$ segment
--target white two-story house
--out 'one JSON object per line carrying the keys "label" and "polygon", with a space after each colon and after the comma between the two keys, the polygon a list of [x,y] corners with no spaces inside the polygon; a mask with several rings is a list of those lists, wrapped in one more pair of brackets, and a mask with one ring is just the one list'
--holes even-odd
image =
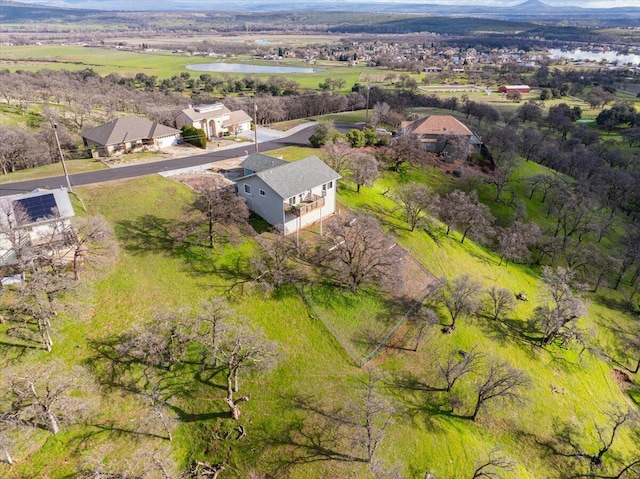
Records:
{"label": "white two-story house", "polygon": [[236,181],[239,195],[244,198],[250,210],[259,215],[286,235],[294,233],[304,227],[319,222],[336,212],[336,197],[337,183],[341,176],[316,156],[310,157],[292,162],[288,162],[262,154],[251,154],[241,164],[246,175]]}

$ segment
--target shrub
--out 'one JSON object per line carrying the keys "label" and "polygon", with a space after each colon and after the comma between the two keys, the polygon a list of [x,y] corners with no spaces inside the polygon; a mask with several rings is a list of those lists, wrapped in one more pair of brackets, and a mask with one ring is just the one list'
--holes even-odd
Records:
{"label": "shrub", "polygon": [[207,140],[204,130],[187,125],[184,125],[181,130],[182,132],[183,140],[188,143],[200,148],[206,148]]}

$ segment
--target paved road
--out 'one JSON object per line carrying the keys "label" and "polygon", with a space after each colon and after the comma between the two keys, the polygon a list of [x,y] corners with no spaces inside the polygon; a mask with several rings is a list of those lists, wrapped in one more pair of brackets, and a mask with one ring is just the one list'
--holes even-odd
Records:
{"label": "paved road", "polygon": [[[245,155],[254,151],[254,146],[250,143],[236,148],[209,152],[200,155],[146,163],[129,166],[70,175],[71,186],[77,186],[91,184],[120,179],[138,177],[178,169],[216,162]],[[0,184],[0,197],[32,191],[37,188],[58,188],[66,185],[65,177],[61,176],[3,184]],[[283,138],[259,144],[259,151],[264,152],[288,146],[309,146],[308,139],[315,129],[310,127]],[[353,128],[353,124],[336,124],[336,128],[340,131],[347,131]]]}

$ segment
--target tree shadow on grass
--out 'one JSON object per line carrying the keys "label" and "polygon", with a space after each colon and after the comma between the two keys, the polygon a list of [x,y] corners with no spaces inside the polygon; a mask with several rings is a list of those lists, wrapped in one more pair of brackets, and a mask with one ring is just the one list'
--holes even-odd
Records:
{"label": "tree shadow on grass", "polygon": [[509,317],[494,319],[491,315],[481,314],[476,315],[476,324],[488,335],[494,340],[503,345],[517,346],[526,351],[531,351],[531,346],[539,342],[539,336],[533,326],[528,322]]}
{"label": "tree shadow on grass", "polygon": [[366,204],[361,207],[362,210],[367,212],[374,216],[388,233],[397,234],[408,231],[410,229],[409,225],[404,224],[404,221],[401,221],[402,225],[398,225],[397,223],[390,220],[389,218],[394,218],[396,212],[399,208],[391,212],[392,216],[390,215],[388,210],[376,204]]}
{"label": "tree shadow on grass", "polygon": [[600,294],[593,294],[592,301],[605,307],[609,309],[617,311],[628,314],[632,314],[634,311],[630,305],[628,300],[621,298],[617,298],[610,295]]}
{"label": "tree shadow on grass", "polygon": [[352,447],[353,438],[349,434],[350,419],[341,415],[339,410],[333,410],[319,403],[314,398],[299,396],[286,397],[287,409],[297,412],[298,418],[282,424],[278,431],[270,430],[257,440],[262,449],[268,451],[265,455],[265,463],[272,472],[274,477],[280,477],[296,466],[324,462],[355,463],[366,463],[366,459],[355,454]]}
{"label": "tree shadow on grass", "polygon": [[[39,350],[44,350],[36,321],[25,318],[5,318],[4,320],[6,329],[3,335],[6,341],[0,341],[0,350],[7,350],[12,349],[18,351],[18,357],[22,356],[28,349]],[[16,342],[9,342],[14,339]]]}
{"label": "tree shadow on grass", "polygon": [[170,370],[146,363],[140,358],[131,356],[122,351],[119,347],[124,341],[123,336],[115,336],[104,340],[94,340],[89,342],[89,346],[94,354],[84,362],[92,372],[99,385],[108,390],[117,390],[140,396],[148,396],[152,390],[158,392],[165,406],[174,412],[181,422],[192,422],[212,419],[222,417],[228,417],[228,412],[213,412],[197,413],[189,412],[175,404],[171,399],[187,397],[193,393],[193,383],[215,390],[226,391],[226,387],[220,383],[216,383],[211,380],[220,372],[221,368],[210,368],[205,372],[201,370],[201,363],[183,361]]}
{"label": "tree shadow on grass", "polygon": [[445,388],[426,383],[411,373],[407,372],[396,377],[387,384],[391,389],[397,391],[396,397],[403,405],[406,410],[406,414],[415,418],[420,417],[424,420],[423,424],[428,427],[433,431],[442,430],[442,427],[437,424],[433,419],[437,417],[449,419],[463,419],[466,417],[454,414]]}
{"label": "tree shadow on grass", "polygon": [[138,217],[134,220],[122,220],[116,223],[115,232],[118,239],[124,243],[125,249],[133,254],[140,254],[146,252],[161,252],[174,254],[177,248],[184,244],[178,233],[179,228],[184,225],[177,221],[162,218],[149,214]]}
{"label": "tree shadow on grass", "polygon": [[[186,222],[161,218],[154,215],[144,215],[132,220],[124,220],[117,223],[115,228],[116,234],[126,250],[132,254],[137,255],[148,253],[158,253],[183,260],[184,270],[193,275],[202,276],[218,275],[224,282],[230,282],[232,286],[247,283],[253,280],[249,259],[239,255],[230,262],[216,249],[212,249],[197,239],[195,235],[189,234],[194,227]],[[217,244],[227,244],[226,240],[218,239]]]}

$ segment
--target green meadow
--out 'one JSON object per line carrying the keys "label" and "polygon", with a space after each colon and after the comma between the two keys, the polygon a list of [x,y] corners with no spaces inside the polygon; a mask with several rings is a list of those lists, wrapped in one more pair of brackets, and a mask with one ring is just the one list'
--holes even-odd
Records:
{"label": "green meadow", "polygon": [[[241,376],[241,391],[252,395],[242,410],[242,422],[247,428],[247,437],[238,442],[222,433],[234,427],[224,403],[224,378],[221,372],[203,378],[196,365],[187,363],[155,377],[167,392],[176,422],[172,443],[158,430],[149,430],[140,420],[148,412],[128,381],[142,381],[144,369],[122,365],[112,353],[122,332],[151,320],[156,312],[185,307],[197,309],[200,301],[223,294],[245,272],[259,247],[251,237],[219,244],[214,250],[177,241],[171,233],[180,223],[183,207],[192,197],[192,192],[179,183],[156,176],[76,188],[91,214],[103,214],[114,227],[122,251],[113,269],[92,277],[73,300],[82,313],[64,315],[56,325],[54,352],[26,351],[23,361],[41,364],[56,360],[69,368],[79,364],[91,372],[96,382],[91,399],[96,406],[87,421],[65,428],[60,436],[38,431],[14,453],[16,464],[11,468],[0,464],[3,477],[64,477],[98,458],[108,465],[116,465],[137,455],[158,454],[172,458],[181,469],[194,460],[226,461],[225,477],[240,477],[285,470],[290,478],[373,477],[364,463],[335,459],[293,463],[292,458],[310,446],[299,433],[317,431],[317,418],[310,410],[299,407],[299,398],[312,398],[330,409],[358,399],[355,386],[373,366],[383,372],[384,394],[397,410],[376,455],[386,466],[398,465],[404,477],[422,479],[428,470],[443,478],[466,478],[496,448],[515,463],[514,478],[558,477],[558,471],[570,470],[566,459],[550,454],[547,445],[557,438],[559,424],[571,424],[584,428],[585,448],[597,445],[596,426],[613,407],[629,408],[633,401],[614,381],[611,365],[598,356],[571,348],[539,347],[519,333],[537,305],[547,301],[536,268],[515,264],[501,265],[496,254],[468,239],[463,245],[457,232],[448,235],[437,225],[431,237],[420,230],[410,232],[399,207],[386,193],[401,182],[420,181],[443,193],[456,187],[456,181],[435,168],[404,167],[398,173],[385,171],[375,185],[358,193],[349,182],[340,183],[339,196],[341,207],[378,216],[384,228],[433,275],[452,278],[466,273],[485,285],[526,292],[531,301],[521,302],[506,321],[492,321],[482,314],[461,320],[453,334],[443,334],[438,326],[430,326],[415,353],[413,330],[406,331],[396,347],[386,349],[364,370],[357,367],[316,315],[319,310],[346,336],[354,339],[354,347],[362,354],[369,350],[356,342],[376,328],[375,313],[389,314],[376,290],[364,290],[354,297],[326,283],[307,292],[313,303],[307,303],[295,288],[286,287],[271,296],[249,289],[232,291],[231,307],[278,344],[279,358],[274,371]],[[442,392],[437,368],[450,352],[475,349],[489,357],[505,360],[526,372],[533,381],[522,403],[489,404],[474,423],[463,416],[469,412],[473,380],[461,380],[457,393],[462,403],[453,414],[446,393]],[[603,288],[598,296],[588,296],[589,313],[581,325],[605,342],[612,341],[611,324],[627,328],[635,318],[607,306],[621,294]],[[616,441],[613,458],[621,463],[633,456],[636,444],[626,428]],[[543,167],[522,161],[514,175],[514,181],[544,171]],[[276,152],[290,161],[310,154],[305,148]],[[331,443],[332,451],[349,452],[353,446],[345,439]],[[539,204],[534,197],[526,208],[534,218]]]}
{"label": "green meadow", "polygon": [[[345,92],[358,81],[367,81],[369,72],[378,75],[398,72],[368,68],[364,66],[349,66],[335,62],[327,62],[319,61],[311,65],[299,60],[285,60],[271,61],[256,59],[249,56],[240,56],[223,59],[164,52],[139,52],[114,48],[102,48],[74,46],[29,45],[31,46],[3,46],[0,61],[0,68],[7,68],[12,71],[18,70],[37,71],[44,69],[61,70],[80,70],[89,68],[103,75],[114,73],[124,76],[133,76],[138,72],[161,79],[187,72],[194,78],[205,72],[188,70],[186,65],[213,63],[219,62],[276,66],[286,66],[325,69],[314,73],[287,73],[287,79],[298,82],[303,89],[318,89],[318,85],[328,77],[336,80],[341,79],[345,81]],[[251,76],[266,80],[271,74],[251,74]],[[246,73],[228,73],[232,77],[245,77]],[[214,75],[224,75],[220,73],[210,72]]]}

